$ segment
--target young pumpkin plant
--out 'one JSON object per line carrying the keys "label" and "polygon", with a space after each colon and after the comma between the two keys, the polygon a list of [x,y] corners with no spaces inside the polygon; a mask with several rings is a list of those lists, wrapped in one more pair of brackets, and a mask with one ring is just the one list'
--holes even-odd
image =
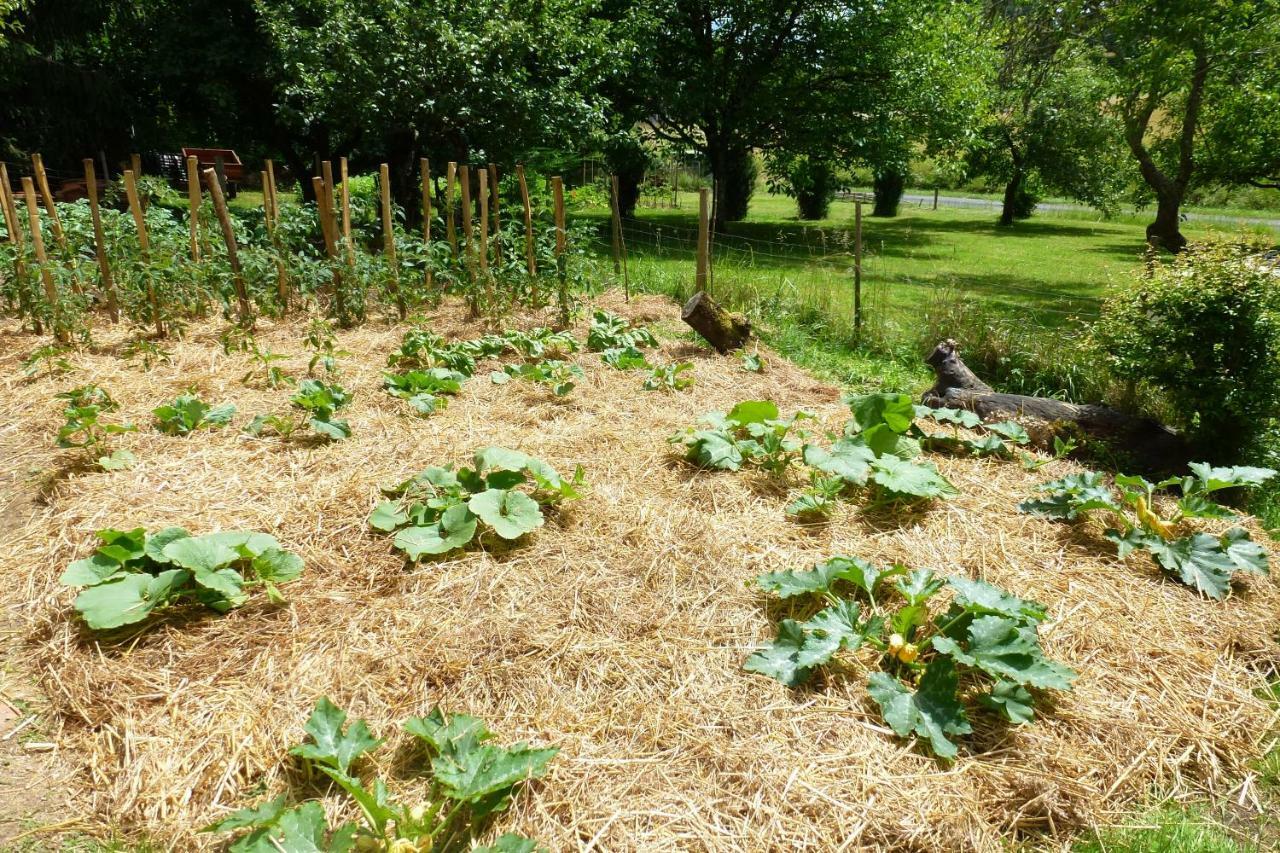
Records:
{"label": "young pumpkin plant", "polygon": [[124,531],[109,528],[96,532],[102,544],[90,557],[71,563],[59,579],[62,585],[83,588],[75,600],[75,607],[91,630],[109,630],[143,621],[156,611],[180,604],[202,604],[222,614],[245,603],[253,587],[261,585],[272,602],[284,602],[277,586],[300,577],[304,565],[298,556],[281,548],[277,540],[268,534],[236,531],[219,532],[194,536],[181,527],[170,527],[148,535],[142,527]]}
{"label": "young pumpkin plant", "polygon": [[577,466],[572,480],[561,477],[548,463],[518,451],[492,446],[476,452],[470,468],[429,467],[404,483],[383,491],[391,499],[377,505],[369,518],[371,528],[395,534],[393,544],[411,560],[448,553],[463,548],[489,530],[501,540],[516,541],[544,524],[544,508],[581,496],[579,490],[583,482],[583,467]]}
{"label": "young pumpkin plant", "polygon": [[[1139,476],[1116,475],[1113,488],[1100,472],[1086,471],[1039,485],[1038,489],[1045,496],[1018,504],[1021,511],[1055,520],[1075,521],[1091,513],[1103,513],[1120,525],[1106,529],[1105,536],[1116,543],[1118,554],[1122,559],[1135,550],[1145,550],[1165,573],[1205,596],[1220,600],[1230,593],[1232,576],[1238,571],[1265,574],[1269,571],[1268,553],[1237,526],[1220,535],[1190,529],[1192,519],[1230,520],[1238,517],[1233,512],[1209,497],[1225,489],[1258,487],[1276,475],[1273,469],[1246,466],[1214,467],[1207,463],[1190,463],[1188,476],[1174,477],[1153,483]],[[1171,516],[1163,517],[1156,512],[1155,492],[1175,487],[1180,491]]]}
{"label": "young pumpkin plant", "polygon": [[[67,405],[64,411],[65,422],[58,430],[56,441],[58,447],[67,449],[80,448],[91,454],[108,450],[109,436],[136,431],[136,427],[128,423],[111,423],[103,420],[103,415],[117,411],[119,406],[106,390],[95,384],[89,384],[55,395],[59,399],[67,400]],[[110,471],[131,467],[136,461],[132,453],[122,448],[96,458],[97,464],[105,470]]]}
{"label": "young pumpkin plant", "polygon": [[615,349],[640,348],[652,348],[658,345],[656,338],[649,330],[643,327],[634,327],[625,319],[611,312],[600,310],[593,311],[592,322],[588,333],[587,344],[589,350],[595,352],[604,352]]}
{"label": "young pumpkin plant", "polygon": [[337,383],[326,383],[318,379],[308,378],[299,382],[294,394],[290,399],[292,406],[302,412],[300,416],[269,414],[256,416],[243,431],[255,436],[271,433],[287,439],[303,428],[309,428],[326,441],[339,440],[351,437],[350,424],[345,420],[335,418],[335,412],[349,404],[351,395]]}
{"label": "young pumpkin plant", "polygon": [[392,396],[405,400],[418,415],[426,416],[445,408],[449,396],[456,395],[467,378],[464,374],[446,367],[407,370],[401,373],[384,373],[384,389]]}
{"label": "young pumpkin plant", "polygon": [[776,475],[782,474],[800,457],[803,441],[809,434],[797,424],[813,418],[811,414],[800,410],[792,418],[782,418],[776,404],[770,401],[742,401],[727,413],[714,412],[702,417],[705,427],[687,429],[668,438],[668,442],[682,447],[685,459],[700,468],[735,472],[747,466],[756,467]]}
{"label": "young pumpkin plant", "polygon": [[[760,575],[754,585],[783,599],[796,599],[811,616],[803,621],[782,619],[774,642],[749,656],[743,668],[796,688],[808,682],[817,670],[827,668],[832,676],[847,669],[832,667],[833,661],[856,666],[875,658],[866,688],[887,723],[899,737],[915,737],[942,759],[953,760],[959,752],[955,737],[971,733],[966,691],[977,687],[976,704],[995,711],[1016,725],[1032,721],[1037,697],[1045,690],[1069,690],[1076,672],[1045,657],[1037,632],[1047,613],[1041,605],[1019,598],[983,581],[957,576],[941,578],[924,569],[908,572],[904,566],[878,567],[854,557],[835,557],[807,571],[784,571]],[[933,608],[933,599],[946,587],[953,593],[948,609]],[[884,596],[880,588],[888,578],[895,580],[891,592]],[[872,656],[856,654],[865,646],[874,651]]]}
{"label": "young pumpkin plant", "polygon": [[188,393],[177,397],[170,403],[160,406],[153,410],[156,428],[166,434],[176,436],[186,436],[198,429],[206,427],[210,428],[224,426],[228,424],[236,412],[235,404],[228,404],[212,407],[193,394]]}
{"label": "young pumpkin plant", "polygon": [[287,792],[258,806],[242,809],[207,827],[203,832],[239,834],[229,849],[235,853],[276,853],[280,851],[341,851],[360,850],[525,853],[540,849],[534,841],[514,834],[501,835],[492,846],[474,846],[474,841],[510,803],[526,782],[542,777],[559,748],[533,748],[522,742],[503,747],[492,742],[494,737],[481,720],[463,714],[447,715],[438,708],[426,716],[407,719],[402,728],[417,741],[420,753],[427,758],[432,778],[428,801],[407,807],[378,776],[367,784],[357,771],[365,756],[383,744],[363,719],[347,724],[348,715],[325,697],[317,703],[304,728],[310,738],[289,751],[335,783],[359,809],[359,819],[330,826],[321,803],[313,800],[290,806]]}

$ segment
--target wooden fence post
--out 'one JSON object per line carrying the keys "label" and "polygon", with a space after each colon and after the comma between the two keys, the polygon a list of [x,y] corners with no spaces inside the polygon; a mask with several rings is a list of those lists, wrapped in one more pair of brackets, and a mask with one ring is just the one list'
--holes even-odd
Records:
{"label": "wooden fence post", "polygon": [[140,177],[142,173],[140,153],[132,153],[130,156],[130,167],[136,177]]}
{"label": "wooden fence post", "polygon": [[428,158],[420,158],[420,173],[422,185],[423,227],[424,251],[426,258],[426,266],[425,285],[429,293],[433,288],[433,273],[431,253],[431,235],[432,207],[430,177],[430,164]]}
{"label": "wooden fence post", "polygon": [[274,224],[279,224],[279,205],[273,160],[266,158],[265,163],[270,196],[270,207],[269,214],[272,218]]}
{"label": "wooden fence post", "polygon": [[620,258],[624,285],[624,299],[629,303],[629,278],[627,264],[625,241],[622,226],[620,211],[619,182],[617,175],[610,175],[611,189],[612,215],[614,226],[615,275],[617,271]]}
{"label": "wooden fence post", "polygon": [[452,161],[447,164],[446,187],[446,200],[445,211],[446,239],[450,245],[452,258],[456,261],[459,253],[458,248],[455,221],[455,187],[457,168],[457,163]]}
{"label": "wooden fence post", "polygon": [[253,318],[241,267],[239,262],[235,236],[218,175],[215,169],[204,170],[204,177],[209,189],[215,211],[220,223],[233,277],[233,283],[239,305],[240,324],[245,327],[251,326]]}
{"label": "wooden fence post", "polygon": [[47,212],[52,230],[59,247],[64,253],[68,251],[68,243],[50,188],[41,154],[35,153],[31,155],[36,186]]}
{"label": "wooden fence post", "polygon": [[407,315],[405,301],[400,291],[395,247],[388,164],[382,162],[379,169],[381,204],[381,215],[383,230],[385,259],[389,267],[392,293],[396,303],[399,317],[403,321]]}
{"label": "wooden fence post", "polygon": [[348,265],[354,268],[355,264],[355,256],[354,243],[351,231],[350,199],[348,181],[348,161],[345,156],[340,158],[341,202],[341,216],[342,238],[347,257]]}
{"label": "wooden fence post", "polygon": [[113,322],[119,322],[119,312],[117,296],[106,251],[105,238],[100,212],[95,166],[93,158],[84,158],[83,163],[87,192],[90,205],[94,234],[95,254],[99,268],[108,311]]}
{"label": "wooden fence post", "polygon": [[492,212],[493,254],[495,264],[501,264],[501,234],[499,210],[499,202],[500,186],[496,163],[489,162],[488,167],[488,177],[491,197],[490,201]]}
{"label": "wooden fence post", "polygon": [[555,253],[559,283],[560,319],[562,325],[568,326],[571,320],[567,286],[567,259],[566,255],[567,237],[565,226],[565,216],[563,182],[561,176],[554,176],[552,182],[555,228]]}
{"label": "wooden fence post", "polygon": [[709,261],[709,190],[704,187],[699,189],[699,215],[695,289],[700,292],[707,290]]}
{"label": "wooden fence post", "polygon": [[157,336],[162,338],[165,333],[153,284],[149,262],[149,237],[145,222],[145,218],[136,185],[135,173],[131,170],[126,170],[123,176],[129,205],[137,230],[143,264],[147,266],[147,291],[149,304]]}
{"label": "wooden fence post", "polygon": [[516,168],[522,198],[525,230],[525,239],[526,257],[528,273],[531,279],[535,279],[537,274],[535,248],[530,198],[523,164],[518,164]]}
{"label": "wooden fence post", "polygon": [[70,339],[61,321],[58,294],[49,265],[41,231],[39,208],[34,185],[31,178],[23,176],[22,180],[33,245],[43,284],[46,298],[50,307],[52,328],[57,341],[65,343]]}
{"label": "wooden fence post", "polygon": [[478,182],[480,241],[479,253],[481,273],[487,277],[489,269],[489,226],[488,209],[489,205],[488,196],[488,172],[482,168],[478,170]]}
{"label": "wooden fence post", "polygon": [[329,257],[332,269],[332,282],[334,310],[340,324],[346,322],[341,273],[337,261],[338,256],[335,226],[332,217],[331,201],[328,197],[323,177],[316,176],[311,179],[317,203],[317,209],[328,258]]}
{"label": "wooden fence post", "polygon": [[6,228],[8,242],[19,242],[16,238],[21,236],[15,234],[16,225],[9,209],[11,189],[9,183],[6,165],[0,161],[0,218],[2,218]]}
{"label": "wooden fence post", "polygon": [[10,242],[14,244],[17,250],[15,258],[15,270],[17,275],[18,295],[20,314],[30,317],[35,335],[43,335],[43,327],[38,314],[31,304],[26,284],[27,278],[24,259],[25,251],[25,243],[13,191],[10,186],[7,169],[4,163],[0,161],[0,182],[3,186],[3,195],[0,195],[0,202],[4,208],[4,214]]}
{"label": "wooden fence post", "polygon": [[862,198],[858,195],[855,200],[854,267],[854,316],[855,332],[860,332],[862,323],[861,297],[863,244],[862,237]]}
{"label": "wooden fence post", "polygon": [[266,169],[260,172],[264,195],[264,222],[268,238],[274,251],[274,261],[277,272],[277,296],[282,316],[288,314],[288,280],[287,271],[283,260],[281,246],[276,234],[276,223],[272,211],[274,202],[270,174]]}
{"label": "wooden fence post", "polygon": [[471,196],[468,166],[464,164],[458,167],[458,177],[461,194],[461,220],[464,244],[465,260],[469,278],[474,281],[475,271],[475,249],[473,237],[472,224]]}
{"label": "wooden fence post", "polygon": [[[196,156],[188,156],[186,164],[189,202],[189,233],[191,257],[194,263],[199,263],[200,259],[199,238],[199,213],[202,197],[200,186],[198,160]],[[268,192],[264,187],[264,205],[268,204]]]}

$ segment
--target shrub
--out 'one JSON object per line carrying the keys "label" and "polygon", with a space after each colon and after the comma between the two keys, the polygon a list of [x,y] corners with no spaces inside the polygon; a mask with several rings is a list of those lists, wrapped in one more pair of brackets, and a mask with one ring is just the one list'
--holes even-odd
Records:
{"label": "shrub", "polygon": [[1167,402],[1167,416],[1186,431],[1194,447],[1218,462],[1235,461],[1245,447],[1262,435],[1280,412],[1280,279],[1258,260],[1256,248],[1222,243],[1194,245],[1171,260],[1156,262],[1130,288],[1108,300],[1093,334],[1094,346],[1112,374],[1136,387],[1154,390]]}

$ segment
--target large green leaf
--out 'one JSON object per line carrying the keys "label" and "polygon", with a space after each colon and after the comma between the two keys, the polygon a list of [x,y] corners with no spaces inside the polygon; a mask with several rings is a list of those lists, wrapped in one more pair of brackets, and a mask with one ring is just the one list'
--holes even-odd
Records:
{"label": "large green leaf", "polygon": [[404,729],[424,742],[433,754],[454,759],[493,737],[481,719],[463,714],[452,714],[447,719],[440,708],[436,707],[425,717],[410,718],[404,722]]}
{"label": "large green leaf", "polygon": [[155,577],[147,574],[127,574],[82,590],[75,600],[75,607],[90,628],[97,630],[105,630],[144,621],[156,607],[166,605],[173,586],[188,573],[180,570],[168,570]]}
{"label": "large green leaf", "polygon": [[473,813],[499,811],[506,807],[506,798],[518,783],[544,775],[547,763],[560,751],[556,747],[535,749],[519,743],[506,748],[485,742],[449,756],[441,755],[431,761],[435,782],[441,785],[443,793],[449,798],[473,804]]}
{"label": "large green leaf", "polygon": [[127,531],[123,531],[110,528],[97,531],[96,535],[104,544],[98,548],[98,553],[123,564],[127,562],[144,556],[146,535],[144,528],[139,527]]}
{"label": "large green leaf", "polygon": [[184,568],[199,572],[210,572],[232,564],[241,559],[241,553],[225,539],[220,539],[210,535],[195,537],[182,537],[174,539],[164,546],[163,554],[169,561]]}
{"label": "large green leaf", "polygon": [[377,505],[369,518],[369,525],[378,530],[390,532],[409,522],[409,516],[403,509],[398,501],[384,501]]}
{"label": "large green leaf", "polygon": [[474,466],[476,471],[482,474],[489,471],[523,471],[528,464],[530,457],[522,452],[503,447],[491,446],[477,451],[474,455]]}
{"label": "large green leaf", "polygon": [[941,589],[945,582],[944,578],[939,578],[931,571],[927,569],[912,570],[906,577],[900,578],[895,582],[895,587],[911,605],[919,605],[924,603]]}
{"label": "large green leaf", "polygon": [[1000,680],[993,685],[989,693],[979,697],[979,701],[984,705],[1000,712],[1010,721],[1016,724],[1030,722],[1034,717],[1034,697],[1025,687],[1015,682]]}
{"label": "large green leaf", "polygon": [[776,679],[788,687],[795,687],[807,681],[812,672],[812,668],[799,665],[799,660],[805,641],[805,635],[801,624],[789,619],[783,619],[778,625],[777,637],[770,645],[751,654],[744,663],[744,669]]}
{"label": "large green leaf", "polygon": [[1214,599],[1224,599],[1229,591],[1232,572],[1239,567],[1236,558],[1245,558],[1249,555],[1248,542],[1243,549],[1238,541],[1230,543],[1238,550],[1234,556],[1223,546],[1227,537],[1219,538],[1203,532],[1173,540],[1166,540],[1156,535],[1133,529],[1123,536],[1112,529],[1105,534],[1117,543],[1120,556],[1126,556],[1134,547],[1148,550],[1160,566],[1185,584]]}
{"label": "large green leaf", "polygon": [[174,526],[165,528],[146,537],[145,552],[147,557],[157,563],[168,563],[172,560],[164,553],[164,549],[171,543],[181,539],[189,538],[191,534],[183,528]]}
{"label": "large green leaf", "polygon": [[200,569],[193,572],[193,578],[201,586],[217,593],[233,604],[238,604],[243,596],[243,577],[236,570],[229,568],[223,568],[212,571]]}
{"label": "large green leaf", "polygon": [[223,819],[201,829],[200,832],[225,832],[248,828],[255,828],[272,825],[285,810],[288,794],[280,794],[276,798],[263,802],[256,806],[240,809]]}
{"label": "large green leaf", "polygon": [[542,512],[536,501],[522,492],[514,490],[489,489],[471,497],[467,507],[477,516],[491,526],[498,535],[512,541],[544,524]]}
{"label": "large green leaf", "polygon": [[737,471],[742,467],[743,455],[736,442],[728,435],[710,430],[697,430],[685,437],[684,441],[687,447],[686,458],[700,467],[721,470]]}
{"label": "large green leaf", "polygon": [[922,498],[952,497],[959,494],[958,490],[948,481],[929,462],[924,464],[907,461],[893,455],[885,455],[877,458],[872,464],[872,479],[878,484],[895,495]]}
{"label": "large green leaf", "polygon": [[261,580],[277,583],[285,583],[293,580],[300,576],[304,567],[301,557],[293,553],[279,549],[269,549],[253,559],[251,566],[254,571]]}
{"label": "large green leaf", "polygon": [[994,615],[978,617],[969,625],[969,641],[964,646],[948,636],[935,636],[932,641],[934,649],[953,658],[960,663],[978,668],[999,679],[1044,689],[1068,689],[1076,674],[1072,669],[1045,658],[1034,626],[1025,625],[1014,619]]}
{"label": "large green leaf", "polygon": [[1247,466],[1223,467],[1215,467],[1203,462],[1192,462],[1188,466],[1197,479],[1193,489],[1206,493],[1234,487],[1253,487],[1260,486],[1276,475],[1276,471],[1268,468]]}
{"label": "large green leaf", "polygon": [[860,438],[846,438],[834,442],[829,450],[818,445],[806,444],[803,448],[803,459],[805,464],[824,472],[841,478],[852,485],[865,485],[870,474],[872,462],[877,454]]}
{"label": "large green leaf", "polygon": [[819,594],[829,592],[836,581],[841,580],[847,581],[872,596],[878,583],[885,578],[902,573],[906,570],[901,566],[878,568],[858,558],[835,556],[807,571],[790,570],[763,574],[757,577],[754,582],[760,589],[777,594],[781,599],[803,594]]}
{"label": "large green leaf", "polygon": [[1087,471],[1042,484],[1037,487],[1038,491],[1047,492],[1047,497],[1025,501],[1018,505],[1019,510],[1026,513],[1070,521],[1091,510],[1109,510],[1120,513],[1121,507],[1105,482],[1104,475],[1098,472]]}
{"label": "large green leaf", "polygon": [[888,427],[892,432],[900,434],[907,432],[913,424],[915,416],[915,405],[909,395],[898,393],[878,393],[847,399],[853,415],[852,429],[857,432],[864,432],[882,424]]}
{"label": "large green leaf", "polygon": [[1222,546],[1228,557],[1238,570],[1247,571],[1262,574],[1268,574],[1268,556],[1266,550],[1256,543],[1250,540],[1249,534],[1243,528],[1232,528],[1220,540]]}
{"label": "large green leaf", "polygon": [[1017,597],[985,581],[958,576],[950,576],[946,582],[955,592],[955,602],[963,609],[976,615],[1000,615],[1020,620],[1043,621],[1046,616],[1046,611],[1043,605]]}
{"label": "large green leaf", "polygon": [[957,695],[958,677],[953,661],[946,657],[937,657],[929,664],[920,680],[917,690],[913,692],[899,680],[884,672],[876,672],[868,679],[868,692],[880,707],[885,720],[899,737],[907,737],[914,734],[927,739],[936,755],[951,760],[959,753],[956,745],[947,736],[971,733],[972,729]]}
{"label": "large green leaf", "polygon": [[395,547],[405,552],[411,560],[416,560],[425,555],[443,554],[464,546],[471,541],[476,532],[477,520],[465,504],[456,504],[445,511],[436,524],[403,528],[396,535],[393,541]]}
{"label": "large green leaf", "polygon": [[743,401],[734,406],[726,415],[727,420],[741,426],[779,419],[779,411],[777,405],[770,401]]}
{"label": "large green leaf", "polygon": [[313,417],[309,421],[311,428],[319,434],[330,440],[340,440],[351,437],[351,429],[347,420]]}
{"label": "large green leaf", "polygon": [[858,649],[869,636],[880,634],[884,623],[877,617],[869,620],[865,623],[859,623],[860,607],[856,602],[842,600],[820,612],[800,626],[805,633],[805,641],[795,661],[800,668],[810,668],[827,663],[840,650],[851,651]]}
{"label": "large green leaf", "polygon": [[121,563],[102,554],[96,553],[87,558],[75,561],[69,565],[59,579],[60,584],[68,586],[91,586],[101,583],[122,570]]}
{"label": "large green leaf", "polygon": [[347,717],[346,712],[336,706],[326,697],[322,697],[317,703],[304,727],[314,742],[299,745],[290,749],[290,754],[314,761],[333,768],[345,775],[349,774],[350,764],[363,754],[377,747],[382,741],[374,737],[363,720],[357,720],[343,730]]}

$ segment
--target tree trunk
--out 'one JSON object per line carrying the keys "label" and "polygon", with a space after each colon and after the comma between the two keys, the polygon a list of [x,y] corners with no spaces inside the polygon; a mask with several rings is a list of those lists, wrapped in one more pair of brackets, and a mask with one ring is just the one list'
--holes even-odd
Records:
{"label": "tree trunk", "polygon": [[877,171],[874,176],[873,186],[874,192],[874,203],[872,215],[879,217],[896,217],[905,185],[905,175],[895,169],[889,169],[884,171]]}
{"label": "tree trunk", "polygon": [[750,149],[739,149],[724,143],[708,144],[708,153],[714,180],[714,187],[712,217],[714,230],[721,230],[726,223],[739,221],[746,217],[757,174],[757,169]]}
{"label": "tree trunk", "polygon": [[750,337],[751,329],[750,322],[743,316],[730,313],[714,302],[705,291],[699,291],[685,305],[682,312],[682,320],[688,324],[713,346],[721,355],[744,345]]}
{"label": "tree trunk", "polygon": [[1163,248],[1174,253],[1182,251],[1187,244],[1187,240],[1180,232],[1180,208],[1182,192],[1175,187],[1170,187],[1158,195],[1157,215],[1154,221],[1146,227],[1147,242],[1155,248]]}
{"label": "tree trunk", "polygon": [[636,209],[640,195],[640,184],[643,179],[643,171],[637,172],[631,169],[619,169],[617,173],[618,183],[618,199],[620,216],[624,219],[634,218]]}
{"label": "tree trunk", "polygon": [[1002,226],[1013,226],[1017,213],[1018,203],[1018,196],[1021,191],[1025,177],[1021,167],[1015,164],[1012,176],[1006,185],[1003,199],[1002,210],[998,224]]}

